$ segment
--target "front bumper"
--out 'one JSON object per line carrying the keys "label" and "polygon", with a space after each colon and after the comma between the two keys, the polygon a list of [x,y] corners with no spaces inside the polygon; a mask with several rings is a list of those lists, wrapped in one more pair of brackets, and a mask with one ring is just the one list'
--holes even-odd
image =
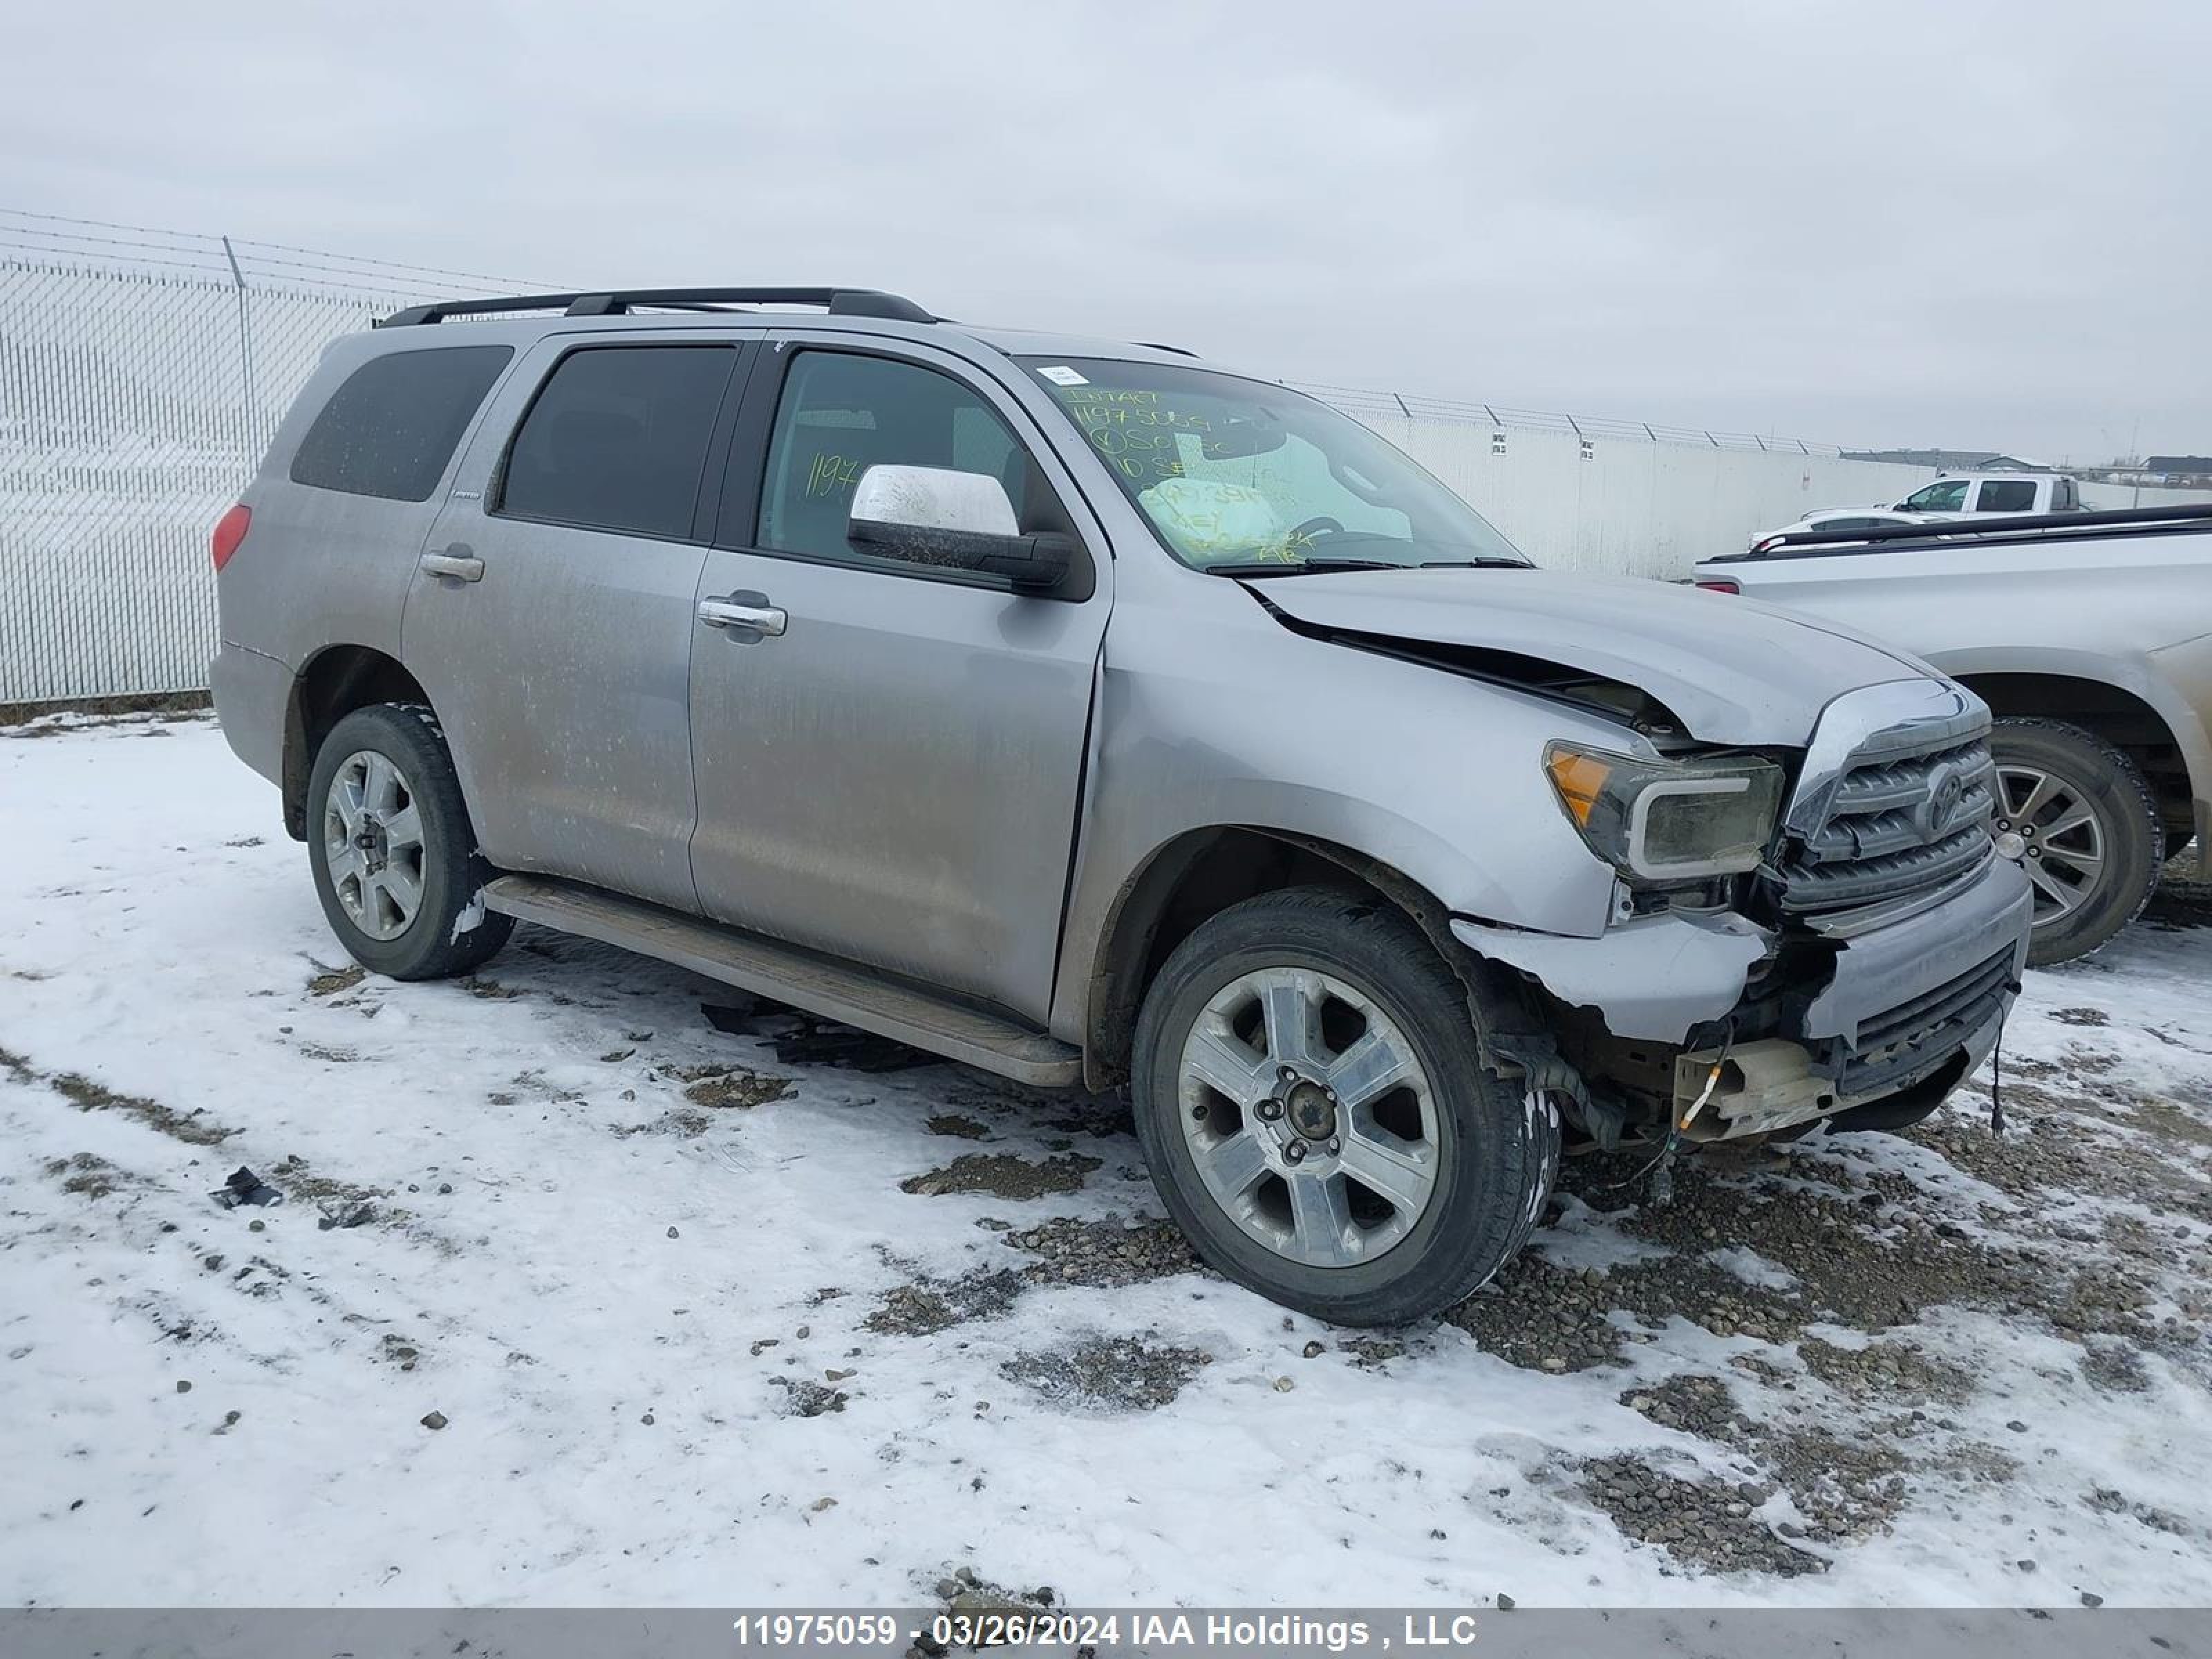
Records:
{"label": "front bumper", "polygon": [[[1922,1087],[1946,1071],[1962,1078],[1987,1054],[2024,968],[2033,908],[2032,887],[2017,865],[1996,857],[1936,902],[1885,926],[1817,942],[1797,935],[1788,954],[1780,936],[1740,916],[1653,915],[1628,921],[1593,939],[1528,933],[1454,919],[1454,935],[1477,954],[1528,973],[1559,1001],[1592,1012],[1611,1038],[1684,1049],[1696,1034],[1698,1048],[1676,1054],[1673,1115],[1678,1125],[1728,1048],[1731,1062],[1686,1131],[1694,1139],[1722,1139],[1777,1129]],[[1800,964],[1796,984],[1779,963]]]}

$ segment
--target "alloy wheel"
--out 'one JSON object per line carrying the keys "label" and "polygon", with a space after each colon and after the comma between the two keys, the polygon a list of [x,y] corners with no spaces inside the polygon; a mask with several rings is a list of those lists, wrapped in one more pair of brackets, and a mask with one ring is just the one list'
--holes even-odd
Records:
{"label": "alloy wheel", "polygon": [[2084,792],[2069,781],[2048,770],[2014,763],[1998,765],[1999,799],[1996,827],[2002,844],[2009,854],[2017,837],[2017,857],[2034,888],[2033,924],[2039,927],[2065,920],[2092,897],[2103,875],[2107,854],[2104,819]]}
{"label": "alloy wheel", "polygon": [[1243,1232],[1279,1255],[1316,1268],[1346,1267],[1375,1259],[1406,1237],[1435,1196],[1442,1157],[1433,1087],[1407,1036],[1373,998],[1334,975],[1300,966],[1258,969],[1233,979],[1208,1001],[1185,1039],[1178,1070],[1180,1116],[1188,1152],[1207,1193]]}
{"label": "alloy wheel", "polygon": [[324,805],[322,830],[324,848],[331,886],[348,918],[370,938],[386,941],[404,933],[421,908],[428,873],[428,854],[416,796],[410,782],[389,757],[374,750],[349,755],[334,773]]}

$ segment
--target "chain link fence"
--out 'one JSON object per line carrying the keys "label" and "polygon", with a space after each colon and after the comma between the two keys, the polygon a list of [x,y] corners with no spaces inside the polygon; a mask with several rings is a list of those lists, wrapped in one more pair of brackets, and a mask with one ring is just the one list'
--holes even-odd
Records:
{"label": "chain link fence", "polygon": [[208,535],[268,444],[278,419],[330,338],[367,324],[375,303],[334,294],[255,289],[185,273],[80,270],[0,258],[0,703],[203,688],[217,633]]}
{"label": "chain link fence", "polygon": [[[410,303],[492,292],[543,292],[559,285],[372,260],[280,245],[0,210],[0,705],[203,690],[217,629],[209,532],[257,465],[288,405],[331,340]],[[1587,463],[1599,452],[1686,450],[1832,459],[1835,447],[1323,386],[1305,388],[1413,446],[1481,507],[1507,507],[1500,523],[1538,553],[1571,563],[1629,569],[1607,538],[1626,546],[1654,501],[1638,490],[1623,496],[1622,529],[1599,533],[1589,506],[1553,525],[1560,502],[1590,495],[1598,473],[1577,467],[1564,484],[1536,467],[1554,449]],[[1533,505],[1512,511],[1516,489]]]}
{"label": "chain link fence", "polygon": [[289,404],[331,341],[408,303],[530,286],[479,274],[399,264],[279,245],[0,210],[0,704],[204,690],[217,633],[210,532],[252,472]]}

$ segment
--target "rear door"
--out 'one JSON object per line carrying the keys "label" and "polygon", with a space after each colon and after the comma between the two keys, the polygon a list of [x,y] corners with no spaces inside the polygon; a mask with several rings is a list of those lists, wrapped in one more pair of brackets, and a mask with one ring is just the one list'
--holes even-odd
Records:
{"label": "rear door", "polygon": [[629,330],[550,337],[532,350],[489,413],[426,543],[403,622],[405,659],[435,704],[489,860],[504,868],[557,874],[688,910],[697,908],[688,854],[695,810],[687,696],[696,594],[719,496],[702,485],[733,420],[753,344],[730,334]]}
{"label": "rear door", "polygon": [[[800,330],[778,335],[757,370],[732,452],[720,528],[698,587],[702,605],[780,613],[781,632],[702,623],[693,645],[690,706],[699,812],[691,862],[706,914],[969,995],[1042,1024],[1047,1015],[1084,768],[1095,672],[1111,596],[1103,535],[1030,416],[988,373],[918,343]],[[1018,597],[1002,579],[869,556],[846,540],[847,514],[860,476],[878,462],[983,472],[1003,486],[1022,530],[1066,529],[1087,547],[1087,570],[1060,598]]]}

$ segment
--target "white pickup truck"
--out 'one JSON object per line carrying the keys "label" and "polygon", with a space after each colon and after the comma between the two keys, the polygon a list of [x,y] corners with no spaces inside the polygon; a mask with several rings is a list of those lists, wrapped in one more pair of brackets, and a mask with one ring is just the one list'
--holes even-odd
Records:
{"label": "white pickup truck", "polygon": [[1894,503],[1892,510],[1929,515],[1962,516],[1982,514],[2033,514],[2073,513],[2086,510],[2073,477],[2045,473],[1989,472],[1946,475]]}
{"label": "white pickup truck", "polygon": [[1696,568],[1699,587],[1749,597],[1847,626],[1905,648],[1982,696],[1997,717],[1990,744],[2000,777],[1994,833],[2002,849],[2023,862],[2038,895],[2030,962],[2058,962],[2094,951],[2141,912],[2166,860],[2192,840],[2212,848],[2212,505],[2097,514],[2039,515],[1785,534],[1749,553],[1711,559]]}
{"label": "white pickup truck", "polygon": [[1944,521],[1984,514],[2073,514],[2094,510],[2081,497],[2075,479],[2051,474],[2008,472],[1947,474],[1895,503],[1826,507],[1814,510],[1791,524],[1756,534],[1748,544],[1753,553],[1761,552],[1791,537],[1814,531],[1842,532],[1895,526],[1921,521]]}

